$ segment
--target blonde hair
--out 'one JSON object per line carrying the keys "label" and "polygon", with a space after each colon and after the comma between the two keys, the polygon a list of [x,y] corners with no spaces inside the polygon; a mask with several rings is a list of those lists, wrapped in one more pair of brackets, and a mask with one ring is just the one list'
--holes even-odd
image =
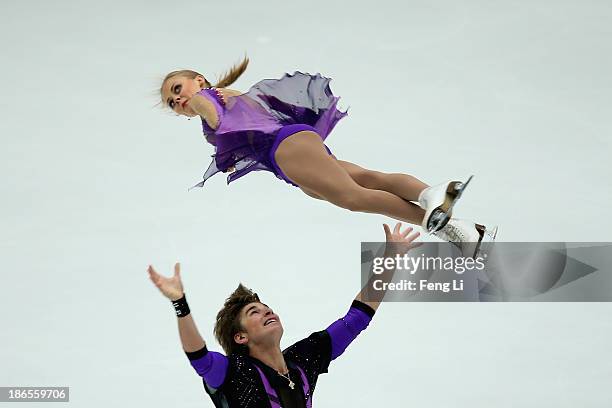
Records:
{"label": "blonde hair", "polygon": [[[213,87],[224,88],[235,82],[247,68],[249,61],[248,57],[245,56],[241,63],[236,64],[221,77]],[[161,96],[163,85],[171,78],[179,76],[186,77],[190,79],[194,79],[198,76],[204,77],[205,83],[208,88],[212,86],[208,80],[201,74],[192,70],[179,70],[168,73],[163,80],[159,92]]]}

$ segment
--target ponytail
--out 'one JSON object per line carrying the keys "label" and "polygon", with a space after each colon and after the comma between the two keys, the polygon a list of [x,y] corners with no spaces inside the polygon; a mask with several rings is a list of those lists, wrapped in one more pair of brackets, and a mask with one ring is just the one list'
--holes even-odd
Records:
{"label": "ponytail", "polygon": [[241,63],[234,65],[228,72],[224,74],[221,78],[213,87],[223,88],[227,87],[233,83],[243,74],[246,69],[248,65],[249,61],[248,57],[244,57]]}
{"label": "ponytail", "polygon": [[[222,77],[213,87],[224,88],[235,82],[247,68],[249,61],[248,57],[245,56],[243,60],[238,64],[235,65],[226,73]],[[193,79],[199,76],[205,77],[201,74],[192,70],[180,70],[176,71],[173,71],[166,75],[159,90],[161,96],[163,85],[170,79],[177,76],[181,76]],[[206,87],[212,87],[208,80],[204,79]],[[162,106],[165,106],[165,102],[162,100]]]}

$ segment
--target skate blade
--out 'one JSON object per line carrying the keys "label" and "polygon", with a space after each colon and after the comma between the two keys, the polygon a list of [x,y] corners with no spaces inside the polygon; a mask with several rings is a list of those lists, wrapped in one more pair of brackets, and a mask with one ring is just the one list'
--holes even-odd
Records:
{"label": "skate blade", "polygon": [[449,185],[447,189],[447,197],[450,196],[451,198],[447,212],[451,211],[456,203],[461,197],[463,193],[474,176],[472,174],[464,183],[458,182],[454,182]]}
{"label": "skate blade", "polygon": [[428,232],[433,233],[438,231],[443,228],[452,216],[452,209],[463,193],[465,189],[474,176],[472,175],[463,183],[458,181],[449,183],[446,194],[446,198],[443,204],[435,209],[430,216],[430,220],[428,223]]}
{"label": "skate blade", "polygon": [[491,242],[495,241],[498,231],[498,226],[496,226],[491,229],[487,229],[485,232],[489,237],[490,242]]}

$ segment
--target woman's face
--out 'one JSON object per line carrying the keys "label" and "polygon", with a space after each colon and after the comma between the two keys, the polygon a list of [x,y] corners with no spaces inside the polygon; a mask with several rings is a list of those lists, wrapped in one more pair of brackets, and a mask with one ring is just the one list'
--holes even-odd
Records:
{"label": "woman's face", "polygon": [[192,97],[198,92],[205,87],[205,79],[201,76],[191,79],[184,76],[175,76],[165,81],[161,88],[162,100],[166,106],[167,106],[179,115],[191,117],[198,116],[187,104]]}

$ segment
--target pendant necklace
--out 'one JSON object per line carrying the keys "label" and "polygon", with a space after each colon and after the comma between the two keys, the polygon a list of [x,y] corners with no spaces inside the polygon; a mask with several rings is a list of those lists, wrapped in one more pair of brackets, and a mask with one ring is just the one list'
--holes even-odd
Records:
{"label": "pendant necklace", "polygon": [[281,377],[285,378],[288,382],[288,386],[293,390],[295,386],[295,383],[290,379],[290,375],[288,370],[287,375],[285,375],[277,371],[277,372]]}

